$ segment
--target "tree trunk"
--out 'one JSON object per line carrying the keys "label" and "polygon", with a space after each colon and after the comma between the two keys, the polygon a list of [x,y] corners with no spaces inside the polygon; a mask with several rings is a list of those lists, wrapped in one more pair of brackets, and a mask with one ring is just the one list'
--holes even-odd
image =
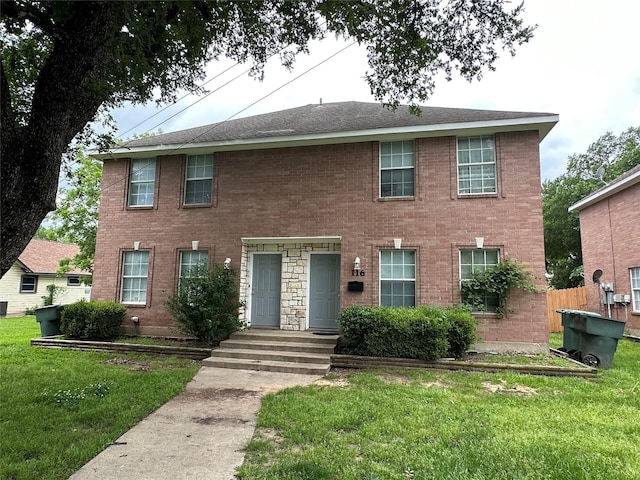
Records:
{"label": "tree trunk", "polygon": [[63,36],[57,41],[38,79],[32,101],[31,114],[27,125],[17,125],[12,110],[8,83],[3,70],[1,74],[2,113],[0,185],[2,198],[0,213],[0,275],[4,275],[18,258],[33,236],[48,212],[54,210],[62,156],[75,136],[93,119],[102,103],[108,100],[112,93],[91,86],[104,85],[112,60],[109,49],[121,28],[109,3],[76,2],[74,14],[69,18],[67,26],[72,35]]}

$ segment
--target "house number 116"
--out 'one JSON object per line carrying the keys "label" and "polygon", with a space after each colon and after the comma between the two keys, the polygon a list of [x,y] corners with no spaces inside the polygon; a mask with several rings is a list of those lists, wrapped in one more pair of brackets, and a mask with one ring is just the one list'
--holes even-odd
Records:
{"label": "house number 116", "polygon": [[352,272],[352,276],[365,276],[365,271],[363,270],[357,270],[353,269]]}

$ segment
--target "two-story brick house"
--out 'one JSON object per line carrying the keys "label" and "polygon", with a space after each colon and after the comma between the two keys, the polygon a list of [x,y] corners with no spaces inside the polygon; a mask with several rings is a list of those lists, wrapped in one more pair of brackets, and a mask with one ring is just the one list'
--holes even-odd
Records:
{"label": "two-story brick house", "polygon": [[[587,308],[606,316],[626,321],[626,327],[632,334],[640,334],[640,166],[636,166],[600,189],[571,206],[569,211],[579,211],[581,243],[586,281]],[[600,271],[601,275],[597,283],[590,281],[595,271]]]}
{"label": "two-story brick house", "polygon": [[[92,298],[119,301],[128,306],[127,330],[144,334],[170,334],[173,321],[163,306],[167,296],[176,290],[181,274],[197,261],[230,261],[239,273],[239,294],[247,306],[243,314],[250,325],[292,330],[333,329],[339,310],[350,305],[447,305],[460,303],[460,281],[474,269],[489,266],[506,257],[522,262],[544,286],[544,261],[539,154],[539,144],[559,119],[556,114],[423,107],[421,117],[410,114],[407,106],[392,112],[377,104],[350,102],[312,105],[135,140],[98,157],[105,162]],[[508,303],[513,312],[503,320],[491,315],[492,299],[487,298],[487,313],[480,314],[479,334],[487,343],[547,344],[546,295],[517,292]]]}

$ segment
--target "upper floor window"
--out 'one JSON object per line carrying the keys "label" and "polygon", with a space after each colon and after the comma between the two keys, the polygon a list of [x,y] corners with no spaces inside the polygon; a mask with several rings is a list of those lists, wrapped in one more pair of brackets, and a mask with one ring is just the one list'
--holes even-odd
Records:
{"label": "upper floor window", "polygon": [[210,204],[212,197],[213,171],[213,155],[209,154],[207,155],[189,155],[187,159],[185,179],[185,186],[184,205]]}
{"label": "upper floor window", "polygon": [[180,268],[179,277],[180,281],[185,278],[192,276],[196,267],[201,267],[208,268],[208,252],[204,251],[182,251],[180,254]]}
{"label": "upper floor window", "polygon": [[398,197],[413,196],[415,191],[414,180],[415,175],[414,146],[414,141],[400,141],[396,142],[382,142],[380,145],[380,197]]}
{"label": "upper floor window", "polygon": [[493,136],[478,136],[476,137],[459,137],[457,142],[458,148],[458,194],[471,194],[496,193],[496,172],[495,145]]}
{"label": "upper floor window", "polygon": [[632,301],[632,310],[636,312],[640,312],[640,267],[630,268],[631,283]]}
{"label": "upper floor window", "polygon": [[121,287],[121,303],[146,304],[147,283],[149,267],[149,251],[129,251],[123,254],[122,280]]}
{"label": "upper floor window", "polygon": [[21,279],[19,293],[36,293],[37,289],[38,277],[35,275],[22,275]]}
{"label": "upper floor window", "polygon": [[[475,273],[482,273],[489,269],[496,266],[499,262],[499,250],[495,249],[466,249],[460,251],[460,275],[461,285],[466,280],[472,280]],[[462,302],[471,305],[474,311],[481,312],[495,313],[499,304],[499,299],[497,294],[489,292],[483,292],[479,298],[475,295],[473,299],[466,298],[463,292]]]}
{"label": "upper floor window", "polygon": [[79,276],[68,276],[67,279],[67,286],[80,286],[81,284],[81,280]]}
{"label": "upper floor window", "polygon": [[130,180],[128,202],[128,206],[153,206],[156,170],[156,160],[153,158],[147,158],[143,159],[133,159],[131,163]]}
{"label": "upper floor window", "polygon": [[412,250],[385,250],[380,252],[380,303],[383,306],[398,307],[415,307],[416,252]]}

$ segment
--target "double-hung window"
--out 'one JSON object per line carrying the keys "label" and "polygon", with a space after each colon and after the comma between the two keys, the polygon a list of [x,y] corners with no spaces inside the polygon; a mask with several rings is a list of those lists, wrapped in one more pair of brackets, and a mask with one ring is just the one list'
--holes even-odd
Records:
{"label": "double-hung window", "polygon": [[143,207],[153,206],[154,198],[155,181],[156,173],[156,162],[155,158],[146,158],[144,159],[133,159],[131,163],[130,180],[129,188],[128,205],[138,207],[145,206]]}
{"label": "double-hung window", "polygon": [[630,268],[631,283],[632,301],[632,310],[635,312],[640,312],[640,267]]}
{"label": "double-hung window", "polygon": [[206,155],[189,155],[187,158],[185,180],[185,187],[184,204],[188,205],[211,204],[212,195],[213,173],[213,155],[208,154]]}
{"label": "double-hung window", "polygon": [[[499,250],[495,249],[465,249],[460,251],[460,273],[461,287],[465,281],[473,279],[474,275],[478,273],[482,273],[496,266],[499,262]],[[479,312],[495,313],[499,304],[499,300],[497,294],[486,292],[473,292],[473,298],[465,296],[463,287],[462,302],[471,305],[474,311]]]}
{"label": "double-hung window", "polygon": [[22,275],[21,278],[19,293],[36,293],[37,291],[38,276],[34,275]]}
{"label": "double-hung window", "polygon": [[146,304],[147,283],[149,270],[149,251],[129,251],[123,253],[123,260],[121,290],[121,302],[132,304]]}
{"label": "double-hung window", "polygon": [[380,252],[380,303],[382,306],[401,307],[415,307],[416,260],[416,252],[412,250],[384,250]]}
{"label": "double-hung window", "polygon": [[471,194],[483,194],[496,192],[496,169],[495,144],[493,136],[478,136],[470,137],[458,138],[457,144],[458,168],[458,193],[462,195]]}
{"label": "double-hung window", "polygon": [[201,267],[208,268],[208,252],[204,251],[182,251],[180,254],[180,267],[179,278],[181,283],[184,278],[192,276],[197,267]]}
{"label": "double-hung window", "polygon": [[398,141],[396,142],[382,142],[380,145],[380,197],[399,197],[414,196],[415,188],[415,179],[414,141]]}

